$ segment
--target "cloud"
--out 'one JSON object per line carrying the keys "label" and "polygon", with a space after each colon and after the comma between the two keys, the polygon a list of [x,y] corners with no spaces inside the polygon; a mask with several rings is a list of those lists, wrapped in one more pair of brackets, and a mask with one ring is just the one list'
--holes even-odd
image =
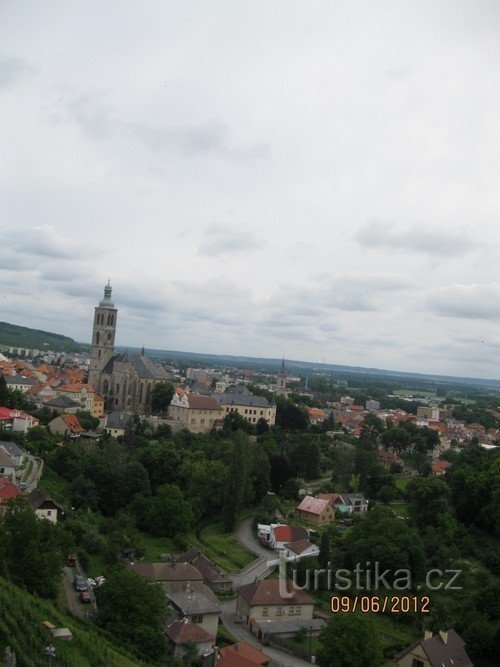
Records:
{"label": "cloud", "polygon": [[4,57],[0,57],[0,88],[6,88],[34,72],[34,68],[23,60],[18,58]]}
{"label": "cloud", "polygon": [[500,284],[495,283],[487,284],[473,284],[469,285],[455,284],[430,290],[427,295],[425,301],[429,309],[436,314],[442,316],[467,319],[481,319],[493,321],[500,319]]}
{"label": "cloud", "polygon": [[69,118],[76,123],[84,134],[94,139],[108,139],[116,136],[139,141],[149,149],[156,151],[168,151],[173,150],[188,156],[215,154],[236,159],[254,159],[266,158],[270,152],[270,147],[266,142],[251,143],[247,145],[242,143],[234,144],[231,139],[231,132],[228,123],[215,119],[182,125],[166,122],[160,125],[145,121],[141,122],[125,120],[104,103],[104,96],[95,91],[88,91],[68,94],[67,90],[63,90],[63,97],[58,101],[65,106]]}
{"label": "cloud", "polygon": [[443,258],[460,256],[471,252],[479,247],[479,242],[464,230],[451,230],[447,231],[437,230],[428,226],[415,223],[411,226],[406,228],[398,227],[394,221],[377,219],[373,219],[360,227],[353,238],[360,245],[372,249],[386,249],[390,250],[424,254]]}
{"label": "cloud", "polygon": [[21,255],[27,255],[57,259],[70,259],[80,255],[81,249],[73,243],[67,238],[60,234],[50,225],[41,225],[36,227],[22,228],[2,232],[3,239],[3,243]]}
{"label": "cloud", "polygon": [[227,254],[241,253],[256,250],[264,246],[264,241],[253,234],[242,229],[238,229],[233,226],[224,224],[212,224],[206,228],[203,239],[198,249],[198,254],[208,256],[219,256]]}

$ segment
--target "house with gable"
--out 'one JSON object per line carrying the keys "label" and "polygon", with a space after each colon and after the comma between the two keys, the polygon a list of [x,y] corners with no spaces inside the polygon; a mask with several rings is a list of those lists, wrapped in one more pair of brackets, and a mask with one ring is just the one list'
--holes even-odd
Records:
{"label": "house with gable", "polygon": [[80,437],[84,430],[75,414],[62,414],[52,420],[48,425],[50,432],[54,435],[68,436],[72,438]]}
{"label": "house with gable", "polygon": [[265,621],[308,620],[312,620],[314,611],[314,601],[304,590],[295,588],[293,582],[276,579],[268,579],[266,580],[257,580],[251,583],[240,586],[237,590],[237,598],[236,615],[249,626],[253,626],[255,622]]}
{"label": "house with gable", "polygon": [[309,496],[305,496],[296,509],[295,512],[298,518],[313,524],[320,526],[333,524],[335,517],[335,510],[333,505],[327,500],[317,497]]}
{"label": "house with gable", "polygon": [[393,659],[393,664],[399,667],[474,667],[472,662],[466,651],[464,642],[455,630],[451,629],[446,631],[440,631],[435,635],[430,631],[426,631],[423,639],[415,642],[395,655]]}

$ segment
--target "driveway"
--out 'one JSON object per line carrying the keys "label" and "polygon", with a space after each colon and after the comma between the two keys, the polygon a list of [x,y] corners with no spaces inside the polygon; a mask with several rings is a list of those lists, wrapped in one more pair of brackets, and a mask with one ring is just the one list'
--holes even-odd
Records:
{"label": "driveway", "polygon": [[267,646],[263,646],[259,640],[248,630],[244,623],[236,622],[235,609],[236,611],[236,600],[231,600],[220,604],[222,623],[227,631],[240,641],[245,641],[266,654],[273,659],[274,663],[280,667],[298,667],[309,666],[311,663],[302,659],[279,650]]}

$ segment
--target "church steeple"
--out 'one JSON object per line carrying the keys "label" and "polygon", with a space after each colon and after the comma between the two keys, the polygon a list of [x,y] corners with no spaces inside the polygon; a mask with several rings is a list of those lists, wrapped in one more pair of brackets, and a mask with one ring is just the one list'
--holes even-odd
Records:
{"label": "church steeple", "polygon": [[100,393],[100,373],[114,353],[114,349],[117,318],[117,311],[111,298],[112,289],[109,277],[108,281],[104,288],[104,296],[95,309],[94,320],[92,334],[92,346],[89,373],[89,383],[97,393]]}
{"label": "church steeple", "polygon": [[286,387],[287,379],[284,356],[283,356],[278,376],[276,388],[276,395],[287,396],[287,391]]}

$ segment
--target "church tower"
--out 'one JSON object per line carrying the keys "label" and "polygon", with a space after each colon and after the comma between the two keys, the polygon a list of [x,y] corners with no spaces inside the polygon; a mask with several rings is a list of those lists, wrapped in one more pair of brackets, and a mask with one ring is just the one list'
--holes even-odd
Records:
{"label": "church tower", "polygon": [[276,394],[286,397],[288,392],[286,387],[287,379],[284,356],[283,357],[279,373],[278,374],[276,389]]}
{"label": "church tower", "polygon": [[101,372],[114,353],[114,349],[117,317],[117,311],[111,299],[112,289],[108,278],[108,283],[104,288],[104,297],[95,308],[95,311],[92,336],[92,345],[89,374],[89,384],[96,392],[100,393],[100,382]]}

